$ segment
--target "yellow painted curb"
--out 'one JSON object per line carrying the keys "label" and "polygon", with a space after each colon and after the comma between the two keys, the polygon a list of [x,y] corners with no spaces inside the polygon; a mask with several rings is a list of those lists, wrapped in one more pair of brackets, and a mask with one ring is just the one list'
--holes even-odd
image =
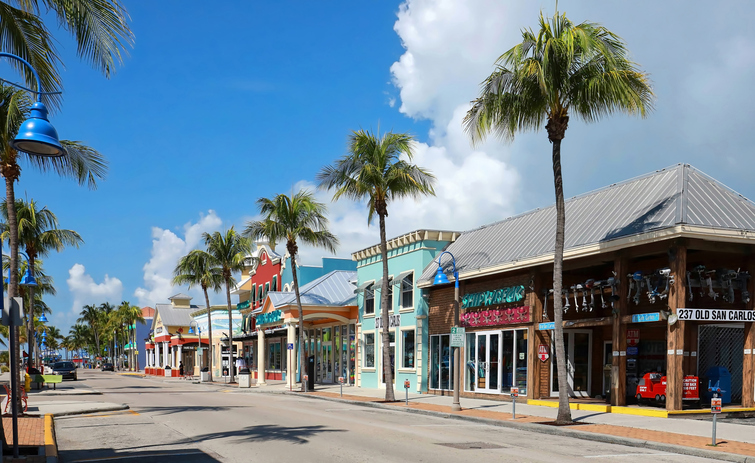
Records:
{"label": "yellow painted curb", "polygon": [[[668,411],[668,415],[682,415],[705,414],[709,414],[712,412],[708,409],[703,409],[701,410],[688,410]],[[727,408],[722,408],[722,413],[748,412],[755,412],[755,408],[733,407]]]}
{"label": "yellow painted curb", "polygon": [[48,458],[52,457],[57,458],[58,454],[54,431],[54,424],[52,415],[44,415],[44,432],[45,452],[45,456]]}
{"label": "yellow painted curb", "polygon": [[558,408],[558,402],[543,400],[528,399],[526,403],[528,404],[526,405],[543,406],[555,408]]}
{"label": "yellow painted curb", "polygon": [[[589,404],[575,403],[570,403],[570,409],[575,410],[579,410],[601,412],[608,413],[611,409],[610,405]],[[537,400],[531,399],[527,401],[527,405],[544,406],[554,408],[558,408],[558,401],[542,400]]]}
{"label": "yellow painted curb", "polygon": [[611,405],[589,404],[577,404],[579,410],[599,412],[607,413],[611,412],[612,407]]}
{"label": "yellow painted curb", "polygon": [[630,415],[654,417],[668,418],[669,411],[664,410],[660,410],[637,408],[626,407],[612,406],[610,412],[613,413]]}

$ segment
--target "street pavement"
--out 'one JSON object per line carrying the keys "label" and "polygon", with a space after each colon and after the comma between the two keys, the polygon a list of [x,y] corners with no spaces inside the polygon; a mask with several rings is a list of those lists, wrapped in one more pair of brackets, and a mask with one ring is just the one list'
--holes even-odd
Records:
{"label": "street pavement", "polygon": [[[297,460],[312,462],[454,462],[480,460],[527,462],[546,462],[597,461],[626,462],[650,458],[657,462],[699,462],[712,460],[631,446],[583,440],[451,419],[310,398],[287,394],[259,393],[262,389],[243,390],[224,385],[194,384],[190,382],[118,375],[108,372],[84,371],[76,384],[65,382],[66,386],[92,388],[103,394],[78,396],[76,401],[127,404],[128,410],[57,417],[55,423],[60,458],[63,462],[134,461],[230,462],[243,461],[288,462]],[[45,396],[45,402],[71,402],[71,396]]]}

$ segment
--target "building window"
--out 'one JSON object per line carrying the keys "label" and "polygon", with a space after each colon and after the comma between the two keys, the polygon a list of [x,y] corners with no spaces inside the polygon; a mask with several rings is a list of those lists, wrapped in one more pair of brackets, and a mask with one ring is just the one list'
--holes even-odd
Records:
{"label": "building window", "polygon": [[270,287],[270,283],[265,283],[265,289],[263,297],[263,301],[267,294],[269,291]]}
{"label": "building window", "polygon": [[272,291],[277,291],[277,276],[273,276],[272,283]]}
{"label": "building window", "polygon": [[375,337],[374,333],[364,333],[364,353],[363,368],[375,368]]}
{"label": "building window", "polygon": [[409,308],[413,307],[413,299],[414,291],[413,278],[413,274],[409,274],[400,282],[401,288],[400,292],[401,302],[401,308]]}
{"label": "building window", "polygon": [[415,330],[406,330],[401,332],[402,338],[402,342],[401,346],[402,352],[402,367],[404,368],[411,369],[415,368]]}
{"label": "building window", "polygon": [[[393,286],[392,284],[388,284],[388,290],[387,294],[388,298],[387,297],[388,302],[388,306],[392,308],[393,306]],[[382,306],[382,293],[381,295],[380,302]],[[382,292],[382,284],[381,282],[381,287],[376,289],[380,289]]]}
{"label": "building window", "polygon": [[256,293],[257,295],[256,286],[252,285],[251,292],[251,296],[250,301],[252,306],[256,305],[256,299],[257,301]]}
{"label": "building window", "polygon": [[268,363],[267,368],[271,370],[282,370],[281,357],[281,344],[282,343],[278,342],[268,344]]}
{"label": "building window", "polygon": [[370,285],[365,289],[364,296],[364,313],[369,315],[375,313],[374,287],[375,285]]}
{"label": "building window", "polygon": [[453,389],[453,358],[450,346],[450,335],[445,334],[441,335],[432,335],[430,341],[430,360],[431,358],[429,385],[429,389],[449,390]]}
{"label": "building window", "polygon": [[261,285],[259,285],[258,296],[258,300],[260,305],[261,305],[264,298],[263,293],[263,286]]}

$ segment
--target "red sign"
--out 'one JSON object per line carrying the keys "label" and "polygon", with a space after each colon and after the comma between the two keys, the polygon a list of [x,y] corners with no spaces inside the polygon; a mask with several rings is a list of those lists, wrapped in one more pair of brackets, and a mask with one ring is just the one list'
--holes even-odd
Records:
{"label": "red sign", "polygon": [[699,378],[695,376],[685,376],[683,379],[683,400],[699,400]]}
{"label": "red sign", "polygon": [[405,388],[408,389],[412,386],[411,385],[410,380],[405,380],[404,385]]}
{"label": "red sign", "polygon": [[511,387],[510,392],[511,397],[514,398],[518,397],[519,395],[519,388],[517,387]]}
{"label": "red sign", "polygon": [[639,344],[640,330],[638,329],[628,329],[627,332],[627,345],[630,346],[635,346]]}
{"label": "red sign", "polygon": [[502,309],[495,309],[473,312],[466,312],[460,315],[460,326],[465,327],[492,326],[511,324],[530,323],[530,309],[528,305],[522,307],[518,307]]}
{"label": "red sign", "polygon": [[711,398],[711,413],[721,413],[722,403],[722,398]]}
{"label": "red sign", "polygon": [[538,358],[543,362],[547,361],[549,357],[549,355],[548,346],[544,344],[540,344],[538,350]]}

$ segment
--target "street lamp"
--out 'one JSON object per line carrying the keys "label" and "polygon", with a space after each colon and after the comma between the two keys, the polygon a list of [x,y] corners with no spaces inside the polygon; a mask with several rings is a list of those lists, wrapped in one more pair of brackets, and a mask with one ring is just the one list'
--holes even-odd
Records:
{"label": "street lamp", "polygon": [[[454,287],[454,328],[458,328],[459,322],[459,277],[455,262],[455,257],[449,251],[443,251],[438,258],[438,268],[434,280],[433,285],[449,284],[449,280],[441,265],[441,259],[444,254],[451,256],[453,265]],[[453,379],[454,383],[452,411],[461,411],[460,400],[460,355],[459,346],[453,346],[454,350],[454,356],[453,360],[454,366]]]}
{"label": "street lamp", "polygon": [[198,336],[198,345],[197,349],[199,360],[199,373],[201,379],[202,373],[202,355],[203,349],[202,351],[201,336],[201,328],[196,320],[192,319],[189,326],[189,334],[195,334],[194,327],[196,325],[196,333]]}

